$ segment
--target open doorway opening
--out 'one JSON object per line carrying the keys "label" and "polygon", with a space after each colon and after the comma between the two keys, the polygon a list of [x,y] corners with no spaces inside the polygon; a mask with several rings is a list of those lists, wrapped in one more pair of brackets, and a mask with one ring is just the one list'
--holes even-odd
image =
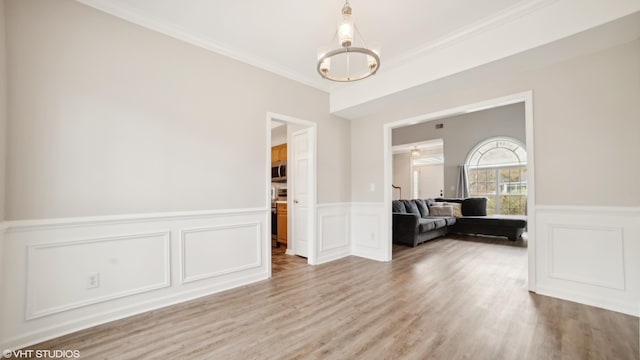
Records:
{"label": "open doorway opening", "polygon": [[278,114],[268,113],[267,118],[267,181],[268,185],[267,200],[270,209],[268,222],[270,230],[265,240],[269,254],[271,275],[315,262],[315,227],[316,177],[315,146],[316,138],[315,123]]}
{"label": "open doorway opening", "polygon": [[[430,140],[443,139],[444,156],[444,191],[440,201],[445,202],[472,197],[470,186],[477,196],[490,194],[494,199],[489,210],[496,214],[500,214],[496,209],[513,213],[525,211],[525,215],[506,215],[527,217],[524,222],[513,221],[522,230],[527,230],[526,241],[528,264],[529,290],[535,291],[535,220],[534,169],[532,96],[531,92],[525,92],[398,121],[385,125],[385,207],[391,209],[398,190],[393,187],[395,160],[393,152],[395,146],[408,145]],[[501,140],[512,139],[521,148],[505,146],[520,159],[516,165],[513,159],[497,159],[506,154],[494,152],[484,160],[493,160],[488,162],[479,161],[472,169],[473,180],[468,178],[469,162],[470,157],[476,160],[483,155],[472,155],[480,146],[486,151],[490,146],[485,144],[499,138],[498,145],[507,144]],[[391,210],[388,217],[388,258],[392,259],[393,218]],[[487,185],[486,173],[491,168],[497,173],[495,186]],[[504,232],[494,235],[510,239],[515,238],[520,239],[521,233]],[[405,199],[421,198],[418,188],[418,193],[402,193]],[[483,203],[482,211],[487,211],[487,204],[490,196],[481,196],[487,200],[475,201],[472,203]],[[499,112],[517,114],[517,116],[509,116],[501,122]],[[472,234],[482,234],[485,228],[479,227],[473,229]],[[428,237],[424,236],[424,241],[432,240],[443,233]],[[446,206],[454,210],[461,205],[453,203]]]}
{"label": "open doorway opening", "polygon": [[435,139],[431,140],[393,146],[393,176],[394,200],[403,199],[418,199],[442,197],[444,193],[444,144],[443,139]]}

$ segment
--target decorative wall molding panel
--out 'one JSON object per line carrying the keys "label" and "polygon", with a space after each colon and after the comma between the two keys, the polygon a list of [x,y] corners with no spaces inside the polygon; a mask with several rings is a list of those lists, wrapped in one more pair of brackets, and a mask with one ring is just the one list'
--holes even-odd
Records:
{"label": "decorative wall molding panel", "polygon": [[537,260],[536,287],[538,293],[612,310],[636,316],[640,315],[638,304],[640,300],[640,208],[614,207],[590,207],[536,206],[536,256]]}
{"label": "decorative wall molding panel", "polygon": [[170,232],[138,234],[102,238],[28,245],[27,250],[27,304],[26,319],[32,319],[96,303],[170,286]]}
{"label": "decorative wall molding panel", "polygon": [[323,204],[317,206],[317,247],[316,251],[317,257],[317,264],[324,263],[351,255],[350,232],[350,205],[347,203],[338,203],[334,204]]}
{"label": "decorative wall molding panel", "polygon": [[390,212],[385,208],[384,203],[352,203],[351,210],[351,243],[352,255],[363,257],[379,261],[391,261],[391,242],[388,229],[383,224],[382,217],[390,216]]}
{"label": "decorative wall molding panel", "polygon": [[267,232],[270,213],[266,208],[114,216],[5,222],[2,260],[6,269],[11,269],[11,275],[5,273],[3,295],[1,349],[16,349],[96,325],[225,290],[268,278],[268,261],[270,254],[270,236]]}
{"label": "decorative wall molding panel", "polygon": [[[262,250],[262,231],[260,222],[244,224],[202,228],[185,229],[181,231],[182,283],[186,283],[209,278],[253,268],[259,268],[262,264],[261,254]],[[215,261],[201,254],[224,254],[224,257],[216,256]]]}

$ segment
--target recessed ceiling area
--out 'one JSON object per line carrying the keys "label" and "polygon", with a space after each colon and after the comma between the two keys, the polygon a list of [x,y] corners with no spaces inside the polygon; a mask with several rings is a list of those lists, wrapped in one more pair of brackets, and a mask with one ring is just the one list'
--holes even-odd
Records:
{"label": "recessed ceiling area", "polygon": [[380,1],[350,0],[355,23],[367,42],[379,43],[381,50],[381,67],[376,75],[355,83],[339,84],[321,78],[316,72],[317,52],[320,47],[330,45],[335,33],[344,0],[313,1],[309,2],[288,0],[272,1],[192,0],[179,2],[174,0],[76,0],[82,3],[148,28],[317,88],[330,93],[330,112],[339,114],[364,103],[560,39],[640,10],[640,2],[633,0],[607,1],[605,7],[602,0],[478,0]]}

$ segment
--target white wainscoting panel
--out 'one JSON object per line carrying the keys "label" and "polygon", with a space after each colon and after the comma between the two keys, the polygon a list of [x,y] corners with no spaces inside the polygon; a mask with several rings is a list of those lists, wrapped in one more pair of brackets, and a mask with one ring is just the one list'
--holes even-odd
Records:
{"label": "white wainscoting panel", "polygon": [[265,208],[188,212],[5,222],[2,263],[6,270],[3,297],[0,349],[16,349],[79,330],[139,313],[185,301],[269,278],[270,236],[267,232],[270,212]]}
{"label": "white wainscoting panel", "polygon": [[[181,242],[182,258],[182,282],[186,283],[218,276],[225,274],[262,266],[261,255],[262,241],[260,223],[249,223],[247,224],[189,229],[182,230]],[[206,253],[209,256],[201,256]]]}
{"label": "white wainscoting panel", "polygon": [[317,206],[317,232],[317,247],[316,251],[317,257],[317,264],[323,263],[351,255],[350,232],[350,205],[347,203],[337,203],[335,204],[322,204]]}
{"label": "white wainscoting panel", "polygon": [[621,207],[588,207],[536,206],[536,256],[537,262],[536,289],[538,293],[604,308],[636,316],[640,315],[638,304],[640,300],[640,209]]}
{"label": "white wainscoting panel", "polygon": [[390,209],[385,209],[384,203],[352,203],[351,212],[351,243],[352,255],[363,257],[379,261],[391,261],[391,239],[388,238],[388,229],[384,226],[387,222],[383,221],[384,217],[390,215]]}
{"label": "white wainscoting panel", "polygon": [[[29,245],[27,255],[27,308],[26,319],[31,319],[100,302],[170,286],[170,250],[169,243],[170,233],[166,232],[141,234],[62,242]],[[89,284],[89,276],[94,276],[95,286]]]}

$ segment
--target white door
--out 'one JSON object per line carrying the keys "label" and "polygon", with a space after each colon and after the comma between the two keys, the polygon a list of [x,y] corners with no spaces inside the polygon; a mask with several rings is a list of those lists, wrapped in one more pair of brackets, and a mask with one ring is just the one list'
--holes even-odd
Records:
{"label": "white door", "polygon": [[293,150],[292,148],[293,161],[289,163],[289,168],[292,164],[293,176],[292,182],[293,192],[293,198],[292,229],[291,234],[293,234],[294,251],[296,255],[308,257],[309,240],[308,235],[309,193],[308,189],[309,179],[309,130],[305,129],[293,133],[292,138]]}

